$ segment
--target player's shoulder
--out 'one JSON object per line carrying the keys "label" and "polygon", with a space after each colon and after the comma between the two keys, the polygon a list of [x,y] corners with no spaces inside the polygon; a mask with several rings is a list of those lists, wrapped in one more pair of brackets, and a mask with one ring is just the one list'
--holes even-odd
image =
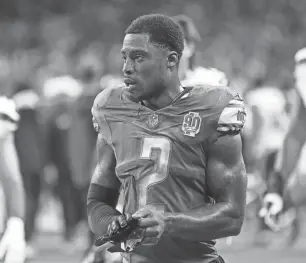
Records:
{"label": "player's shoulder", "polygon": [[242,97],[226,86],[220,86],[202,85],[200,86],[195,86],[192,90],[192,95],[197,102],[198,107],[205,109],[210,109],[208,116],[213,116],[216,124],[216,128],[220,135],[234,135],[240,133],[244,127],[246,116],[245,106]]}
{"label": "player's shoulder", "polygon": [[125,87],[121,86],[112,86],[107,88],[106,88],[103,90],[95,97],[93,105],[93,108],[97,109],[106,107],[108,105],[113,104],[114,101],[119,98],[123,88]]}
{"label": "player's shoulder", "polygon": [[200,105],[206,108],[209,107],[215,107],[219,105],[221,106],[230,102],[230,100],[234,99],[236,96],[235,94],[229,87],[225,86],[200,85],[195,85],[197,86],[192,87],[190,94],[193,100],[197,101]]}
{"label": "player's shoulder", "polygon": [[217,130],[221,136],[226,135],[234,135],[238,134],[243,130],[246,119],[246,111],[244,101],[241,96],[237,93],[235,93],[228,89],[224,99],[220,99],[220,104],[222,111],[220,112],[217,124]]}

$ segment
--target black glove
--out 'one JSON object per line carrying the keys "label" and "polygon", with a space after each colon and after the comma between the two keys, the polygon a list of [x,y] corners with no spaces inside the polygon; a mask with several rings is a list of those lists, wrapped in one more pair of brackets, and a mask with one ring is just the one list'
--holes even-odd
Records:
{"label": "black glove", "polygon": [[105,235],[99,238],[95,241],[95,246],[99,247],[107,242],[112,242],[110,243],[115,244],[123,242],[127,240],[132,232],[138,227],[138,220],[134,219],[129,215],[119,215],[108,227],[108,234]]}

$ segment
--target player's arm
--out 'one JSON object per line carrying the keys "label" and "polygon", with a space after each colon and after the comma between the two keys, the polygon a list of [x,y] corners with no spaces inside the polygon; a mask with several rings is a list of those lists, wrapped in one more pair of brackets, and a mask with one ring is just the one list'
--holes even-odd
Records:
{"label": "player's arm", "polygon": [[211,197],[215,200],[214,204],[204,206],[187,213],[170,215],[166,219],[166,225],[165,232],[171,235],[194,241],[212,240],[229,236],[239,235],[244,217],[246,198],[247,177],[246,176],[244,163],[241,150],[241,142],[240,135],[234,136],[225,136],[218,139],[213,145],[209,153],[209,158],[207,164],[207,182]]}
{"label": "player's arm", "polygon": [[0,139],[0,170],[0,178],[5,196],[8,213],[8,218],[6,227],[0,242],[0,258],[4,260],[5,263],[10,262],[23,263],[25,260],[25,237],[24,226],[25,204],[25,195],[21,175],[20,173],[18,160],[12,133],[10,133],[4,138]]}
{"label": "player's arm", "polygon": [[263,204],[262,208],[259,213],[261,217],[272,219],[266,222],[266,224],[273,223],[275,218],[269,218],[277,215],[284,209],[286,209],[287,204],[283,201],[284,190],[285,186],[286,186],[290,176],[297,164],[301,151],[306,140],[306,109],[302,103],[300,103],[298,108],[298,112],[294,119],[292,124],[284,140],[284,143],[282,149],[278,154],[274,172],[270,174],[267,180],[267,192],[263,199]]}
{"label": "player's arm", "polygon": [[90,183],[87,200],[87,210],[90,229],[97,235],[101,236],[107,233],[108,227],[110,223],[117,219],[120,213],[115,209],[119,195],[120,182],[117,178],[115,173],[116,159],[113,150],[100,133],[99,132],[97,142],[97,164]]}
{"label": "player's arm", "polygon": [[22,179],[19,168],[19,164],[17,155],[14,143],[14,139],[13,134],[10,134],[5,138],[0,139],[0,145],[1,149],[0,154],[0,166],[1,170],[0,175],[0,179],[3,186],[3,190],[5,195],[8,209],[8,214],[9,218],[18,221],[23,220],[25,213],[25,196],[23,184]]}
{"label": "player's arm", "polygon": [[275,174],[268,178],[268,192],[272,192],[280,194],[283,194],[283,188],[288,180],[290,175],[296,167],[302,149],[305,143],[306,139],[306,109],[301,102],[300,105],[297,116],[295,118],[285,138],[282,150],[277,154],[279,154],[275,169]]}

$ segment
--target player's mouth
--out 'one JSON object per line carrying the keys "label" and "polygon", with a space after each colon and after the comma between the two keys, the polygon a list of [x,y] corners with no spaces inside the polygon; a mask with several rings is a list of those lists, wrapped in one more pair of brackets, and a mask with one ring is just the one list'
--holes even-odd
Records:
{"label": "player's mouth", "polygon": [[137,84],[135,80],[128,78],[124,78],[124,82],[127,87],[132,88],[136,86],[136,84]]}

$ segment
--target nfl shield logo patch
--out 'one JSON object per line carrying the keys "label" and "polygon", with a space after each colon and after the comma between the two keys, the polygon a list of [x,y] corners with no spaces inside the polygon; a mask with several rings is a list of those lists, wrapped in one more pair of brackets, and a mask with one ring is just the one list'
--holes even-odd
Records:
{"label": "nfl shield logo patch", "polygon": [[184,116],[184,118],[182,128],[183,131],[185,136],[195,137],[195,135],[199,133],[201,125],[201,118],[199,115],[199,113],[194,112],[190,112]]}
{"label": "nfl shield logo patch", "polygon": [[153,115],[149,115],[147,123],[150,129],[151,127],[151,129],[157,127],[159,123],[159,119],[157,114],[151,114]]}

